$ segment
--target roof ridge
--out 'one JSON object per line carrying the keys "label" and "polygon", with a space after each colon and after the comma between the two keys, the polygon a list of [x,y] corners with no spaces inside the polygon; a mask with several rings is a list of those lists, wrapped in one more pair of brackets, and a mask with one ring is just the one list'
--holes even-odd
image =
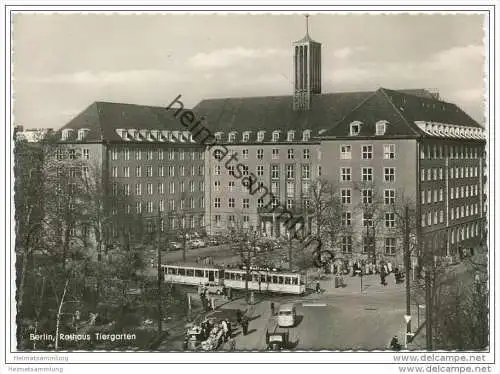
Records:
{"label": "roof ridge", "polygon": [[408,121],[401,111],[398,109],[389,97],[385,90],[387,90],[386,89],[382,87],[376,92],[381,91],[386,100],[390,103],[391,107],[397,112],[406,124],[415,134],[420,135],[422,134],[413,128]]}

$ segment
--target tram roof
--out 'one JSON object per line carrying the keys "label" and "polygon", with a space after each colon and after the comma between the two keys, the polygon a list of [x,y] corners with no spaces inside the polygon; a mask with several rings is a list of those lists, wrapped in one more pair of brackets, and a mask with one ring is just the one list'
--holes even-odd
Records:
{"label": "tram roof", "polygon": [[[225,267],[221,265],[217,264],[203,264],[188,262],[182,263],[166,263],[161,266],[171,266],[188,268],[192,268],[209,269],[231,271],[243,272],[247,271],[238,267]],[[267,272],[276,275],[293,275],[304,274],[300,271],[295,271],[283,270],[273,271],[271,270]],[[266,272],[266,269],[261,269],[260,272]]]}

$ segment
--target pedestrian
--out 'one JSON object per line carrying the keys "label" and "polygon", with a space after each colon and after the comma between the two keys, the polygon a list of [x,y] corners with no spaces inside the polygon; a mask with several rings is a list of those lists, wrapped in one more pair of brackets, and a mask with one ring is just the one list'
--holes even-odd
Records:
{"label": "pedestrian", "polygon": [[321,287],[319,281],[316,283],[316,292],[319,293],[321,292]]}
{"label": "pedestrian", "polygon": [[385,270],[383,266],[381,266],[380,273],[381,286],[382,285],[386,284],[385,283]]}
{"label": "pedestrian", "polygon": [[226,319],[227,326],[228,330],[228,339],[232,338],[232,325],[230,320],[228,319]]}
{"label": "pedestrian", "polygon": [[241,324],[242,320],[242,314],[241,310],[238,309],[236,312],[236,317],[238,325],[239,324]]}
{"label": "pedestrian", "polygon": [[402,347],[398,340],[398,337],[395,335],[392,339],[390,343],[390,349],[398,351],[401,350]]}
{"label": "pedestrian", "polygon": [[275,314],[275,307],[274,302],[271,302],[270,306],[271,310],[271,315],[274,316]]}
{"label": "pedestrian", "polygon": [[222,320],[221,324],[223,332],[223,340],[225,343],[228,339],[228,327],[227,322],[226,320]]}
{"label": "pedestrian", "polygon": [[247,336],[246,335],[248,334],[248,330],[249,320],[247,316],[245,314],[242,318],[241,323],[243,331],[243,335]]}

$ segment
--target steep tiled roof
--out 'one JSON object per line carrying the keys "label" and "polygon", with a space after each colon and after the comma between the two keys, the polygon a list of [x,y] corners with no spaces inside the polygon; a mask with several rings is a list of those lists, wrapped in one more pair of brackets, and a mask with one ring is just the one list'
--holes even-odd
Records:
{"label": "steep tiled roof", "polygon": [[116,133],[115,129],[135,129],[139,130],[143,129],[154,130],[171,130],[186,131],[186,128],[180,123],[179,119],[174,117],[175,109],[169,110],[161,107],[105,102],[94,102],[59,130],[56,134],[58,134],[65,129],[73,129],[74,131],[68,141],[75,140],[79,129],[90,129],[84,141],[91,142],[96,142],[105,140],[110,141],[117,141],[121,140],[120,136]]}
{"label": "steep tiled roof", "polygon": [[[348,114],[360,103],[368,98],[374,92],[340,92],[315,95],[312,96],[311,107],[310,111],[293,111],[292,106],[293,96],[279,96],[211,99],[203,100],[193,109],[198,117],[205,117],[209,129],[214,132],[244,131],[275,130],[291,130],[302,131],[308,129],[312,130],[313,137],[322,129],[329,129]],[[402,90],[408,92],[425,97],[432,97],[430,93],[424,90]]]}
{"label": "steep tiled roof", "polygon": [[426,134],[414,122],[418,121],[433,122],[463,126],[482,128],[479,124],[454,104],[441,101],[430,95],[416,95],[409,91],[397,91],[381,88],[361,103],[342,119],[323,133],[321,137],[342,137],[350,135],[350,124],[356,120],[362,123],[361,130],[358,136],[376,136],[375,125],[378,121],[388,121],[388,123],[384,137],[398,136],[420,136]]}

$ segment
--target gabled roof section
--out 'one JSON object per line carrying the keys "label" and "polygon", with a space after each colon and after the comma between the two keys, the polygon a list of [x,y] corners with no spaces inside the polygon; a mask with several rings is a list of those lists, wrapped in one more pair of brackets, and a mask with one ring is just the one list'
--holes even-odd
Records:
{"label": "gabled roof section", "polygon": [[360,131],[357,136],[352,136],[352,138],[361,137],[370,137],[375,136],[376,131],[375,124],[380,121],[388,121],[385,134],[380,137],[385,137],[418,136],[418,127],[410,125],[398,111],[382,91],[378,90],[355,108],[336,124],[322,134],[321,138],[340,137],[350,137],[350,124],[356,121],[361,122]]}
{"label": "gabled roof section", "polygon": [[56,136],[60,137],[61,132],[66,129],[74,129],[67,141],[76,141],[79,128],[83,128],[90,129],[84,140],[86,142],[113,141],[120,141],[121,138],[116,131],[118,129],[155,130],[172,130],[185,131],[187,130],[174,115],[177,109],[172,109],[168,110],[162,107],[149,106],[130,104],[106,102],[94,102],[88,107],[75,117],[63,127],[57,131]]}
{"label": "gabled roof section", "polygon": [[457,105],[432,98],[417,96],[402,92],[382,88],[382,90],[401,113],[405,117],[407,121],[413,123],[416,121],[420,121],[442,123],[453,125],[484,128],[461,109]]}

